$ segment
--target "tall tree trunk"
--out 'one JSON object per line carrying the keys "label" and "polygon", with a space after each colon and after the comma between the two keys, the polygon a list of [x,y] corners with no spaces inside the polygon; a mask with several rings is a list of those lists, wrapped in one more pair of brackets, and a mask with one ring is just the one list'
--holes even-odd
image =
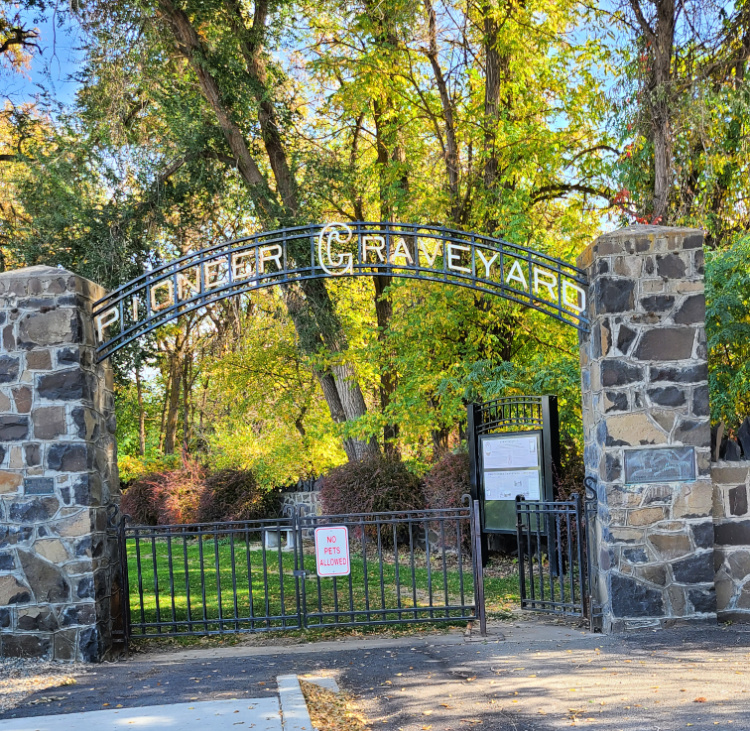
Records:
{"label": "tall tree trunk", "polygon": [[445,126],[445,163],[451,204],[449,214],[452,221],[458,225],[463,221],[463,206],[460,199],[459,180],[459,152],[455,124],[454,110],[447,84],[439,59],[437,37],[437,23],[436,14],[431,0],[423,0],[428,21],[428,34],[429,42],[427,53],[431,66],[440,97],[443,122]]}
{"label": "tall tree trunk", "polygon": [[[497,182],[499,165],[496,150],[496,130],[499,119],[500,87],[500,55],[497,47],[498,39],[498,24],[491,6],[485,4],[483,8],[484,21],[485,83],[484,114],[484,151],[485,155],[483,175],[483,180],[487,198],[486,204],[489,209],[492,204],[492,197],[497,194]],[[496,218],[488,213],[486,217],[487,232],[495,235],[498,224]]]}
{"label": "tall tree trunk", "polygon": [[675,0],[655,0],[656,15],[652,26],[644,14],[640,0],[629,1],[641,29],[647,51],[647,56],[650,67],[647,71],[646,92],[646,104],[650,118],[650,131],[652,138],[654,153],[653,219],[663,223],[667,222],[669,198],[672,182],[672,137],[670,107],[672,92],[672,63],[678,8]]}
{"label": "tall tree trunk", "polygon": [[[263,46],[268,6],[267,0],[257,0],[252,28],[247,28],[240,4],[234,0],[224,0],[231,27],[238,38],[246,64],[246,71],[259,104],[259,120],[263,142],[281,199],[280,204],[252,155],[241,131],[235,121],[207,61],[208,53],[202,40],[185,12],[170,0],[158,0],[159,12],[178,42],[180,51],[191,65],[198,79],[202,94],[216,116],[225,139],[237,162],[237,168],[258,207],[259,214],[268,226],[279,220],[286,223],[294,222],[298,212],[296,183],[289,165],[272,100],[272,90],[268,88]],[[319,280],[305,280],[299,287],[305,298],[294,297],[295,304],[290,313],[301,342],[314,347],[306,352],[315,354],[323,343],[335,354],[344,353],[348,344],[324,283]],[[352,367],[339,366],[319,371],[318,378],[332,418],[336,421],[358,419],[368,411]],[[377,441],[348,440],[345,448],[350,459],[357,459],[378,452]],[[304,246],[301,255],[310,251]],[[292,257],[299,252],[289,251]]]}
{"label": "tall tree trunk", "polygon": [[146,450],[145,414],[142,384],[140,374],[140,364],[136,362],[135,371],[135,376],[137,397],[139,413],[139,456],[145,456]]}
{"label": "tall tree trunk", "polygon": [[169,382],[170,386],[166,412],[164,438],[164,454],[174,454],[175,449],[180,401],[182,368],[181,359],[181,353],[179,350],[171,354],[169,368]]}
{"label": "tall tree trunk", "polygon": [[[394,204],[390,194],[391,180],[389,168],[393,162],[400,164],[402,152],[399,148],[392,127],[392,122],[386,119],[390,112],[391,101],[386,98],[385,102],[378,99],[373,99],[373,114],[375,123],[377,159],[379,174],[380,220],[390,221],[396,218]],[[375,305],[378,328],[378,336],[386,361],[381,366],[381,375],[379,385],[379,396],[381,412],[386,413],[397,386],[397,375],[392,368],[390,355],[387,351],[387,342],[392,316],[392,304],[385,293],[392,283],[392,276],[374,276]],[[399,428],[397,423],[386,423],[383,428],[384,451],[394,456],[398,455],[398,444]],[[403,177],[399,179],[399,187],[405,189],[408,183]]]}

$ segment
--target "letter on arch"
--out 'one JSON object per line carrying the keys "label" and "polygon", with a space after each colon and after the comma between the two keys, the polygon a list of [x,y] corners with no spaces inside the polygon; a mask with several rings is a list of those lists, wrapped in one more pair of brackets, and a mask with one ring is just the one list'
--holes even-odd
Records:
{"label": "letter on arch", "polygon": [[113,307],[96,316],[95,320],[95,324],[98,340],[100,344],[104,342],[104,334],[107,328],[113,324],[119,321],[119,311],[117,307]]}
{"label": "letter on arch", "polygon": [[556,274],[545,269],[534,266],[533,269],[533,292],[538,295],[540,287],[548,290],[550,296],[553,301],[557,300],[557,295],[555,289],[558,282],[558,278]]}
{"label": "letter on arch", "polygon": [[515,260],[508,273],[506,280],[506,284],[510,284],[511,281],[515,281],[521,284],[524,289],[528,290],[528,284],[526,280],[520,264],[518,260]]}
{"label": "letter on arch", "polygon": [[265,263],[269,261],[275,261],[279,272],[283,269],[281,261],[282,257],[282,247],[278,244],[275,244],[263,247],[259,251],[259,274],[265,274]]}
{"label": "letter on arch", "polygon": [[586,308],[586,293],[584,289],[577,285],[567,280],[563,280],[562,285],[562,299],[563,305],[579,313],[584,312]]}
{"label": "letter on arch", "polygon": [[409,265],[413,264],[413,259],[403,238],[399,237],[396,240],[396,245],[391,257],[391,262],[394,263],[396,258],[403,258]]}
{"label": "letter on arch", "polygon": [[[157,312],[166,308],[174,304],[174,287],[171,279],[166,279],[151,286],[150,291],[150,302],[152,311]],[[166,297],[162,302],[158,302],[157,297],[157,292],[161,289],[166,289]]]}

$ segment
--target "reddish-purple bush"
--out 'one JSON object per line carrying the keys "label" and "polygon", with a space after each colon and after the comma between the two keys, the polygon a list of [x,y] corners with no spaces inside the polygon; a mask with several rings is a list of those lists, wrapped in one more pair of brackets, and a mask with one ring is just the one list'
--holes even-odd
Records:
{"label": "reddish-purple bush", "polygon": [[155,474],[148,474],[132,482],[123,493],[120,508],[122,513],[129,515],[136,525],[157,525],[159,518],[156,491],[154,485],[159,475]]}
{"label": "reddish-purple bush", "polygon": [[[434,509],[457,508],[466,506],[462,498],[471,492],[469,457],[467,453],[447,453],[436,463],[424,477],[423,486],[427,507]],[[442,527],[438,523],[431,526],[436,542],[444,541],[446,546],[450,548],[456,548],[456,524],[451,522],[445,522]],[[470,549],[471,543],[471,533],[468,525],[464,522],[461,529],[462,545],[464,549]]]}
{"label": "reddish-purple bush", "polygon": [[121,506],[123,512],[131,515],[135,523],[142,525],[161,525],[260,519],[274,517],[278,514],[278,494],[260,489],[251,471],[227,469],[211,473],[196,460],[184,454],[181,468],[146,475],[132,483],[124,493]]}
{"label": "reddish-purple bush", "polygon": [[449,453],[442,457],[430,470],[424,477],[423,488],[427,505],[431,509],[464,507],[462,496],[471,493],[469,455],[462,452],[457,454]]}
{"label": "reddish-purple bush", "polygon": [[323,479],[321,490],[321,499],[325,514],[371,513],[389,511],[418,510],[424,508],[424,499],[419,479],[399,460],[388,456],[375,456],[360,461],[347,463],[330,471]]}
{"label": "reddish-purple bush", "polygon": [[252,472],[247,470],[224,469],[208,475],[205,479],[198,510],[198,518],[200,522],[216,522],[220,521],[253,520],[272,517],[278,514],[278,493],[272,493],[259,487]]}

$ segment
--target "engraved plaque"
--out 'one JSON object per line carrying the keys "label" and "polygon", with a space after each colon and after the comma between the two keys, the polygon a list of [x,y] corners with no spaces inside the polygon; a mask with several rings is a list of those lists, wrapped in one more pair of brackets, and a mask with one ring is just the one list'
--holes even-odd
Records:
{"label": "engraved plaque", "polygon": [[691,481],[696,480],[696,468],[695,451],[693,447],[660,447],[656,448],[632,449],[624,451],[625,480],[626,484],[636,484],[662,482]]}

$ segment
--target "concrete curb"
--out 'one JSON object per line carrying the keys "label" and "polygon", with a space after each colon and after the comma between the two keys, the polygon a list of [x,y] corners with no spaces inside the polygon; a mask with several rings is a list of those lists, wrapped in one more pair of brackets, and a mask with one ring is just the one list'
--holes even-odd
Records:
{"label": "concrete curb", "polygon": [[277,681],[281,710],[283,731],[317,731],[312,724],[303,694],[298,679],[297,675],[282,675],[277,677]]}

